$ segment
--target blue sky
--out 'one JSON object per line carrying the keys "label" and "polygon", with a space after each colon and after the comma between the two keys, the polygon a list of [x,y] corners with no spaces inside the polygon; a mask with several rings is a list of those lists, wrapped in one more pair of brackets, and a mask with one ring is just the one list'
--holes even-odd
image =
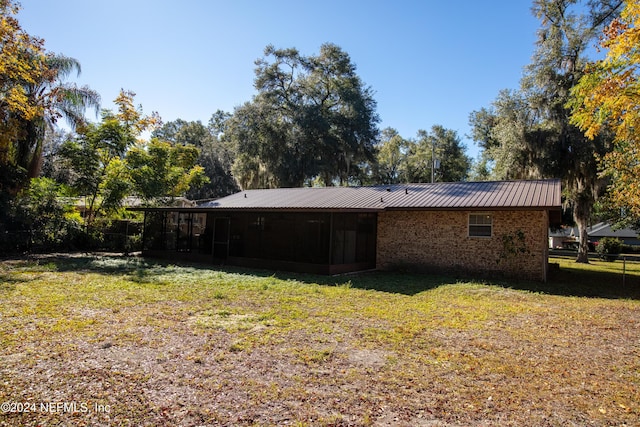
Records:
{"label": "blue sky", "polygon": [[373,89],[381,119],[380,128],[393,127],[405,138],[415,137],[419,129],[428,130],[436,124],[455,130],[467,146],[469,155],[475,158],[479,149],[465,136],[469,133],[468,118],[471,112],[490,105],[501,89],[518,87],[523,69],[530,61],[539,22],[531,13],[531,0],[412,0],[325,0],[321,1],[287,0],[183,0],[179,1],[149,0],[23,0],[18,19],[28,34],[44,38],[46,50],[77,58],[82,66],[82,75],[73,81],[90,86],[101,95],[103,108],[111,108],[120,89],[132,90],[146,113],[157,111],[165,122],[177,119],[207,121],[217,109],[231,111],[253,97],[254,61],[262,56],[265,46],[272,44],[278,48],[295,47],[305,55],[317,54],[322,43],[333,42],[349,54],[363,82]]}

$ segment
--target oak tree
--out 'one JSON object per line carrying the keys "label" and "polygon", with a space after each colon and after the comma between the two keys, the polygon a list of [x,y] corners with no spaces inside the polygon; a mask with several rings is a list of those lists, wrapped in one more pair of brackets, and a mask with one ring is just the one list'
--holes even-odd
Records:
{"label": "oak tree", "polygon": [[295,49],[278,49],[267,45],[264,57],[256,61],[255,87],[258,92],[251,101],[237,108],[229,121],[226,136],[237,147],[237,156],[234,166],[234,173],[242,187],[252,186],[271,187],[301,186],[315,179],[326,185],[346,184],[360,176],[362,165],[374,158],[374,145],[378,135],[376,105],[371,89],[365,86],[355,72],[356,68],[348,54],[334,44],[323,44],[318,55],[305,56]]}
{"label": "oak tree", "polygon": [[376,147],[377,149],[376,161],[373,165],[374,182],[378,184],[393,184],[407,182],[407,158],[411,141],[404,139],[394,128],[384,128],[381,133],[381,138]]}
{"label": "oak tree", "polygon": [[604,183],[598,172],[597,157],[610,151],[610,142],[605,136],[592,140],[587,139],[583,132],[570,122],[570,111],[567,105],[571,90],[583,74],[587,62],[588,48],[601,29],[615,18],[621,7],[622,0],[590,1],[578,6],[575,0],[534,0],[533,11],[541,22],[532,63],[526,68],[520,90],[502,92],[491,109],[472,116],[475,136],[479,138],[494,163],[494,178],[535,178],[562,177],[565,199],[572,209],[574,218],[580,231],[580,245],[576,262],[588,262],[588,241],[586,230],[594,204],[604,187]]}
{"label": "oak tree", "polygon": [[206,199],[222,197],[238,191],[238,186],[231,172],[231,168],[235,158],[235,154],[229,144],[223,139],[226,120],[229,118],[229,114],[222,111],[218,111],[212,115],[207,127],[199,121],[189,122],[180,119],[166,123],[160,128],[153,132],[152,136],[175,145],[180,145],[197,148],[199,152],[196,164],[202,166],[204,175],[208,178],[208,182],[190,188],[186,195],[191,199]]}

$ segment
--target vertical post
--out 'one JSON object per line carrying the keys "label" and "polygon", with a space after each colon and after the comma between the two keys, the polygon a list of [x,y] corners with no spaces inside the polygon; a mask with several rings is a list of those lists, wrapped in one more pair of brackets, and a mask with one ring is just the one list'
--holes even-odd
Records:
{"label": "vertical post", "polygon": [[228,258],[230,254],[230,247],[231,233],[230,235],[231,229],[231,215],[227,220],[227,230],[226,249],[226,257]]}
{"label": "vertical post", "polygon": [[141,251],[142,249],[143,253],[146,247],[147,239],[147,212],[145,209],[144,214],[143,220],[142,237],[142,246]]}
{"label": "vertical post", "polygon": [[176,235],[175,250],[177,253],[179,250],[180,228],[181,220],[181,216],[179,211],[176,211],[177,218],[176,225],[176,232],[175,230]]}
{"label": "vertical post", "polygon": [[329,228],[329,255],[328,264],[332,266],[333,260],[333,239],[334,217],[334,213],[332,212],[330,213]]}
{"label": "vertical post", "polygon": [[625,288],[626,276],[626,256],[623,256],[623,282],[622,280],[623,289]]}
{"label": "vertical post", "polygon": [[168,217],[168,213],[169,212],[166,211],[162,212],[162,226],[161,224],[162,229],[161,233],[162,243],[162,249],[165,250],[170,250],[167,239]]}
{"label": "vertical post", "polygon": [[187,215],[187,219],[188,235],[187,252],[192,252],[193,236],[193,212],[189,212]]}
{"label": "vertical post", "polygon": [[124,252],[127,257],[129,254],[129,247],[128,243],[129,239],[128,233],[129,229],[129,220],[127,220],[126,224],[124,242]]}
{"label": "vertical post", "polygon": [[211,247],[212,253],[211,251],[212,258],[212,262],[215,261],[215,255],[216,235],[216,223],[218,219],[218,217],[214,217],[213,219],[212,242],[212,249]]}
{"label": "vertical post", "polygon": [[[549,243],[548,238],[545,238],[544,243],[542,246],[543,253],[542,262],[542,271],[543,273],[542,278],[544,283],[546,283],[548,278],[549,270]],[[548,237],[548,232],[550,224],[550,220],[549,218],[550,214],[548,210],[544,210],[543,213],[543,224],[540,236],[544,235]]]}
{"label": "vertical post", "polygon": [[435,140],[432,140],[432,149],[431,168],[431,183],[434,183],[435,175]]}

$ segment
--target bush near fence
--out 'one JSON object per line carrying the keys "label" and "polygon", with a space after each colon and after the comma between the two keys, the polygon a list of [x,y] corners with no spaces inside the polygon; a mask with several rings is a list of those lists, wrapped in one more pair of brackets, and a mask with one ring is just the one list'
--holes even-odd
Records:
{"label": "bush near fence", "polygon": [[140,223],[128,221],[117,221],[102,230],[82,231],[77,231],[73,233],[67,233],[64,240],[50,240],[44,239],[35,230],[18,230],[6,231],[0,235],[0,254],[6,255],[28,253],[43,253],[59,251],[71,251],[84,250],[118,252],[128,253],[142,250],[142,227]]}

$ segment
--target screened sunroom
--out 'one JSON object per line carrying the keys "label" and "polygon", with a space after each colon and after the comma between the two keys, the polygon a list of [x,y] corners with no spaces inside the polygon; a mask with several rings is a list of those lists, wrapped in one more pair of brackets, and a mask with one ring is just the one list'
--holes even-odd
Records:
{"label": "screened sunroom", "polygon": [[192,208],[184,209],[163,208],[159,209],[145,209],[143,244],[143,253],[156,256],[194,260],[213,263],[329,274],[363,270],[375,268],[376,254],[376,213],[366,212],[333,212],[233,211],[223,211]]}

